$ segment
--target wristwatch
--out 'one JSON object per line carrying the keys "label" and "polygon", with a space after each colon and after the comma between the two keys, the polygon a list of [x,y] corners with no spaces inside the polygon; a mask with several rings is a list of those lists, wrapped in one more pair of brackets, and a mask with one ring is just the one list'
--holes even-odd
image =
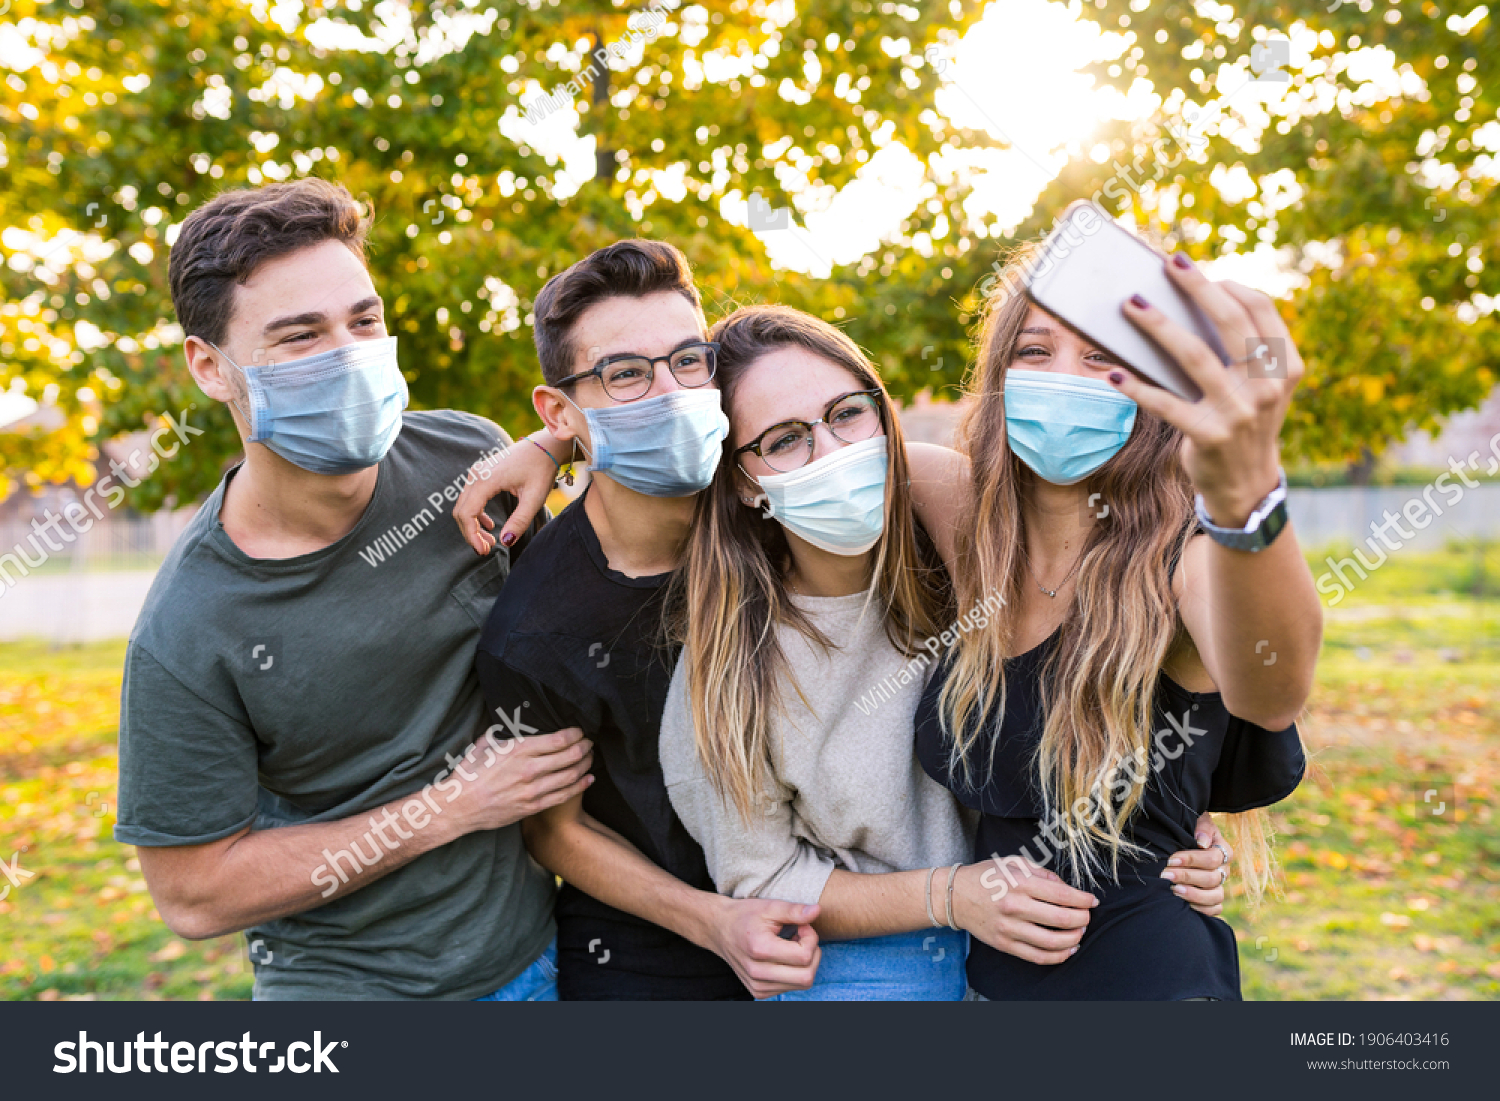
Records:
{"label": "wristwatch", "polygon": [[1254,553],[1266,548],[1277,538],[1288,522],[1286,505],[1287,480],[1284,469],[1280,471],[1279,484],[1253,510],[1243,528],[1225,528],[1214,524],[1207,514],[1203,496],[1198,493],[1195,498],[1195,511],[1200,526],[1214,540],[1227,548]]}

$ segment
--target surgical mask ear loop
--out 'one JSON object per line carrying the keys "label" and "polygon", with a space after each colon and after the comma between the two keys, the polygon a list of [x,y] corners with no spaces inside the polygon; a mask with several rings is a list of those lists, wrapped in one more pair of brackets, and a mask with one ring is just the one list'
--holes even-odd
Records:
{"label": "surgical mask ear loop", "polygon": [[[763,509],[761,514],[763,519],[774,519],[774,514],[767,494],[763,491],[753,498],[741,498],[745,504]],[[742,464],[735,462],[741,472],[751,484],[756,484],[756,480],[744,469]]]}
{"label": "surgical mask ear loop", "polygon": [[[583,415],[586,425],[588,422],[587,413],[565,394],[559,391],[565,400]],[[576,454],[580,445],[579,438],[576,434],[573,439],[573,460],[576,461]],[[593,457],[588,448],[584,447],[585,454],[592,465]],[[565,484],[572,485],[572,473],[570,464],[570,470]]]}
{"label": "surgical mask ear loop", "polygon": [[[241,407],[237,398],[231,397],[229,402],[240,414],[246,425],[248,433],[252,436],[256,433],[253,419]],[[244,381],[244,369],[237,364],[214,343],[205,339],[206,343],[220,355],[238,372]]]}
{"label": "surgical mask ear loop", "polygon": [[239,404],[238,399],[231,397],[230,403],[243,419],[250,435],[254,435],[254,421]]}

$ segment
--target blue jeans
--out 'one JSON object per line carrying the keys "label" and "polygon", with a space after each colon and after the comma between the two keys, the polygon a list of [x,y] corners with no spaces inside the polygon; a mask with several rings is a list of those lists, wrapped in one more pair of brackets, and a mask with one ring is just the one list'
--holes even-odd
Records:
{"label": "blue jeans", "polygon": [[910,933],[846,941],[822,942],[822,957],[813,986],[809,990],[788,992],[766,1000],[775,1001],[962,1001],[967,987],[965,965],[968,952],[968,934],[943,928],[932,928]]}
{"label": "blue jeans", "polygon": [[534,962],[507,984],[491,994],[475,1000],[489,1002],[558,1001],[556,981],[557,973],[556,943],[555,938]]}

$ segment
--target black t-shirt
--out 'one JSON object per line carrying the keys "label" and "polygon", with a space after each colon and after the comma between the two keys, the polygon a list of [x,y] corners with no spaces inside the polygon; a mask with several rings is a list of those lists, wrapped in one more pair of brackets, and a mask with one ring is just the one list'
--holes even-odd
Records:
{"label": "black t-shirt", "polygon": [[[483,632],[476,661],[478,674],[488,705],[542,732],[576,725],[594,742],[594,784],[583,794],[584,811],[625,838],[659,866],[691,887],[714,892],[703,852],[672,809],[658,759],[659,730],[678,650],[664,641],[660,618],[667,574],[633,579],[610,568],[580,498],[544,527],[512,571]],[[565,1000],[746,1000],[750,996],[727,962],[670,931],[604,904],[566,883],[557,898],[559,996]]]}
{"label": "black t-shirt", "polygon": [[[1151,755],[1142,770],[1149,778],[1141,803],[1127,826],[1127,837],[1146,850],[1145,856],[1121,856],[1117,883],[1105,874],[1092,884],[1073,882],[1100,898],[1076,954],[1062,965],[1035,965],[972,940],[968,966],[969,984],[991,1000],[1178,1000],[1191,998],[1240,999],[1237,941],[1229,924],[1193,911],[1160,876],[1171,853],[1196,847],[1193,829],[1202,811],[1238,812],[1274,803],[1288,796],[1300,781],[1306,764],[1296,726],[1272,733],[1228,713],[1218,693],[1191,693],[1163,675],[1157,683]],[[1006,705],[1002,724],[989,715],[971,759],[987,763],[992,740],[998,737],[991,773],[976,791],[948,770],[949,748],[939,722],[938,699],[949,668],[940,669],[925,692],[917,713],[917,753],[926,772],[982,816],[976,836],[975,861],[1022,854],[1069,879],[1059,847],[1048,839],[1035,758],[1044,723],[1040,703],[1042,666],[1059,636],[1055,634],[1034,649],[1006,661]],[[1007,884],[1001,870],[994,864],[983,882],[997,890]]]}

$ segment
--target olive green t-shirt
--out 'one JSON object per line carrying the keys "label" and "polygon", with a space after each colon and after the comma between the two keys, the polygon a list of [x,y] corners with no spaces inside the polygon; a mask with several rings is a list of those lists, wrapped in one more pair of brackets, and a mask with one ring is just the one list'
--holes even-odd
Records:
{"label": "olive green t-shirt", "polygon": [[[407,412],[401,433],[380,465],[376,488],[363,516],[347,536],[317,552],[285,560],[250,559],[229,539],[219,520],[230,471],[179,539],[155,579],[128,646],[121,711],[118,840],[141,847],[205,844],[243,830],[370,816],[372,809],[432,784],[427,803],[441,809],[456,786],[444,754],[460,755],[489,726],[473,665],[477,640],[510,566],[504,550],[479,560],[451,522],[452,502],[470,464],[507,441],[492,422],[456,411]],[[492,993],[527,967],[553,938],[553,881],[528,855],[515,826],[468,834],[341,898],[247,930],[257,999],[472,998]],[[312,885],[332,889],[338,870],[319,855],[305,870]],[[503,494],[490,507],[498,525],[506,516]],[[372,861],[376,842],[373,832],[360,850]],[[399,830],[382,823],[384,836],[399,844]],[[408,834],[423,816],[398,822]]]}

